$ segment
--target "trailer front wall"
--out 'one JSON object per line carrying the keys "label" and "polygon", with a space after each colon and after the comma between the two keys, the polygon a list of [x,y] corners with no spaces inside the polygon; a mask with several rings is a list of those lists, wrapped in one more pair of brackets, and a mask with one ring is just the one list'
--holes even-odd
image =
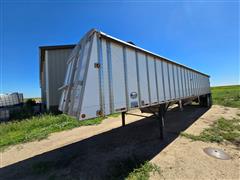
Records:
{"label": "trailer front wall", "polygon": [[[210,93],[209,84],[209,77],[190,69],[151,54],[120,43],[95,33],[92,38],[84,37],[88,39],[87,43],[83,41],[81,43],[82,50],[73,52],[73,59],[69,65],[72,66],[66,78],[66,88],[63,93],[63,99],[61,105],[65,102],[65,106],[60,106],[61,110],[80,119],[87,119],[96,117],[100,115],[105,115],[125,111],[136,108],[141,108],[151,106],[165,102],[175,101],[198,96]],[[82,63],[79,67],[73,64],[79,64],[80,60]],[[72,81],[70,76],[76,74]],[[68,102],[67,94],[69,94],[70,100]]]}

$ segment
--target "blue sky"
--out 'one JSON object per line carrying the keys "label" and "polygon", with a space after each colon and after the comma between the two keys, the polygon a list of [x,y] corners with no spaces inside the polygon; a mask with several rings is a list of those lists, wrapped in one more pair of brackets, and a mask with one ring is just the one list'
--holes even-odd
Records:
{"label": "blue sky", "polygon": [[211,86],[233,84],[239,84],[239,18],[239,3],[232,1],[192,2],[188,1],[136,2],[113,2],[107,1],[100,3],[97,1],[40,1],[10,1],[0,0],[1,4],[0,45],[0,93],[7,93],[16,91],[23,92],[25,97],[40,97],[39,74],[39,56],[38,47],[45,45],[56,45],[77,43],[82,36],[91,28],[96,28],[111,35],[126,41],[130,40],[139,46],[210,75]]}

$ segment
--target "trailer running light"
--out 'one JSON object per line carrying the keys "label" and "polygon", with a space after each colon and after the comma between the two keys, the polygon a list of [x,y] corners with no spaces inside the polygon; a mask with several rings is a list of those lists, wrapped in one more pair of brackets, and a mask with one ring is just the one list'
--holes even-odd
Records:
{"label": "trailer running light", "polygon": [[84,118],[87,116],[85,114],[81,114],[81,118],[85,119]]}

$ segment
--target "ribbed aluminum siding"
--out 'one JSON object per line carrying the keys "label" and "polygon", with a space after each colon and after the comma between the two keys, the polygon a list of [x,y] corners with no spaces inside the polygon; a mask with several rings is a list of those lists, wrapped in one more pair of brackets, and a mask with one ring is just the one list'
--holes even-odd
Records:
{"label": "ribbed aluminum siding", "polygon": [[63,85],[67,66],[67,61],[72,49],[61,49],[59,50],[49,50],[45,51],[45,55],[46,59],[45,63],[46,89],[46,96],[47,106],[48,110],[51,106],[58,106],[60,101],[61,93],[58,89]]}

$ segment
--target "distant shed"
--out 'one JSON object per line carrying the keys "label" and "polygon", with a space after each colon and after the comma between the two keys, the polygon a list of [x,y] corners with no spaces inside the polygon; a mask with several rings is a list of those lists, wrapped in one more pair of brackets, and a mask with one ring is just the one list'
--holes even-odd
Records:
{"label": "distant shed", "polygon": [[57,110],[59,104],[61,93],[58,89],[63,85],[67,66],[67,61],[69,56],[75,45],[60,45],[56,46],[43,46],[39,47],[40,59],[40,81],[41,95],[42,101],[46,109],[52,111]]}

